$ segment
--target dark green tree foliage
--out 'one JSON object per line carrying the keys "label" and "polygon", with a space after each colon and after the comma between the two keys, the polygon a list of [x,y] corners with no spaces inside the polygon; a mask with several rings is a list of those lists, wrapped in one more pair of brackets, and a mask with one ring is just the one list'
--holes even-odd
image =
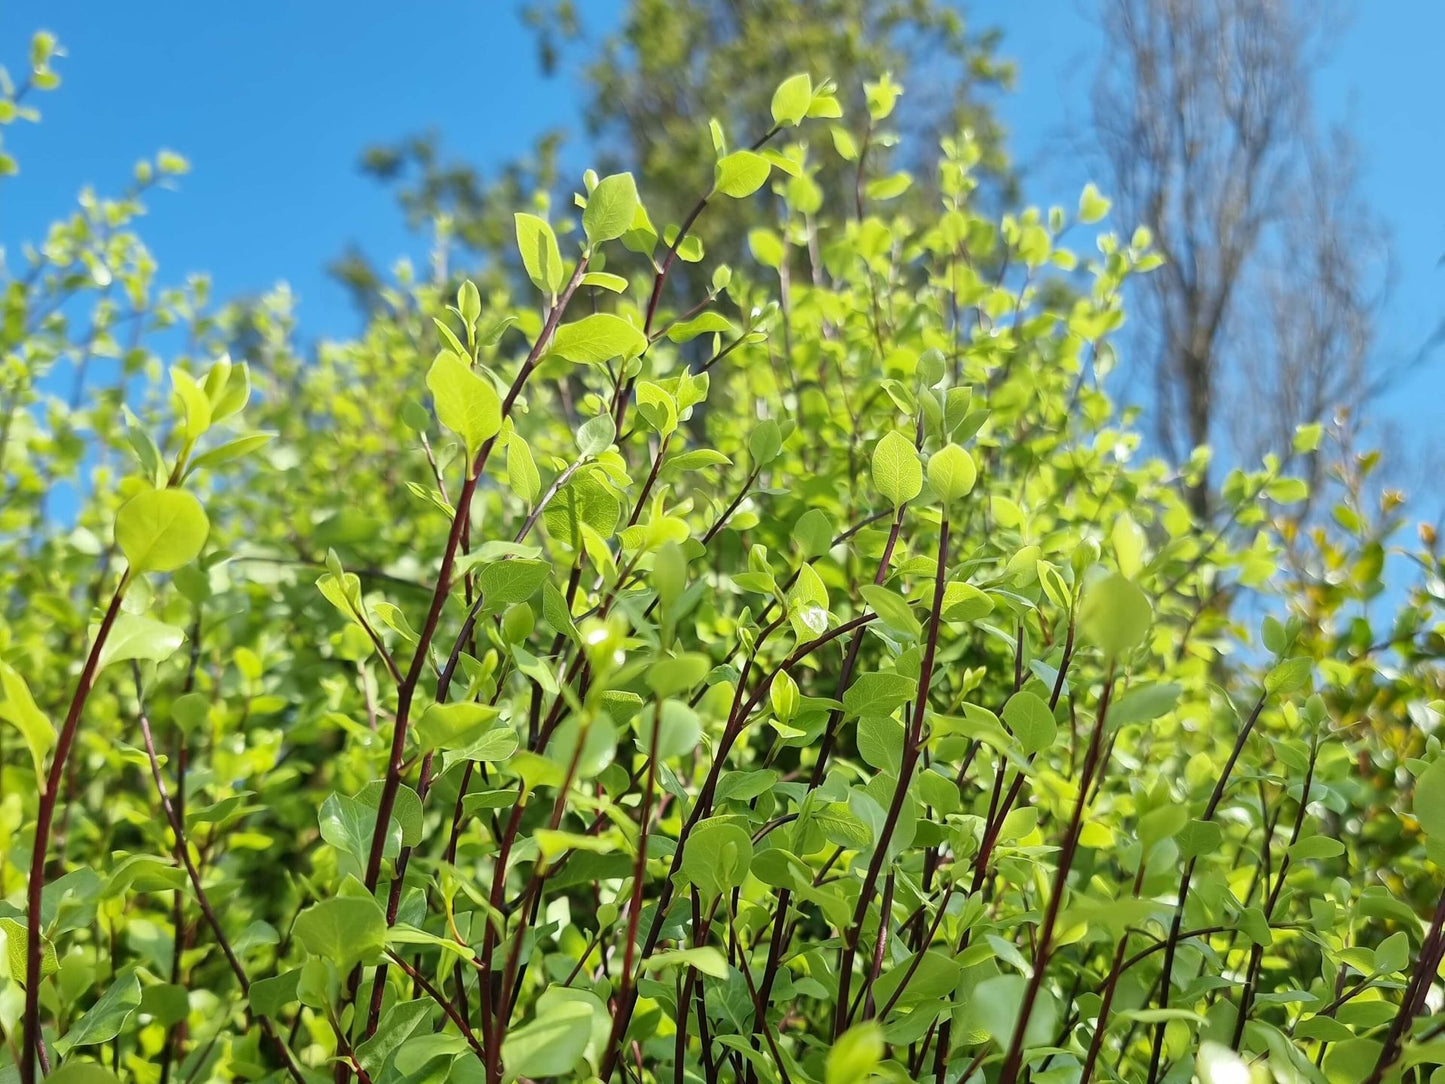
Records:
{"label": "dark green tree foliage", "polygon": [[[1432,984],[1445,952],[1445,761],[1439,749],[1441,556],[1429,534],[1415,555],[1423,577],[1392,623],[1366,621],[1398,505],[1365,502],[1367,460],[1343,462],[1333,527],[1301,532],[1287,514],[1307,494],[1274,457],[1225,478],[1220,497],[1246,541],[1193,520],[1178,473],[1139,454],[1140,436],[1105,393],[1125,282],[1158,265],[1147,234],[1101,233],[1082,259],[1058,240],[1099,226],[1109,203],[1091,186],[1074,209],[990,216],[976,202],[979,143],[951,136],[928,172],[938,203],[900,215],[901,182],[879,188],[866,149],[890,136],[899,99],[881,78],[848,113],[825,82],[798,74],[778,86],[757,129],[717,127],[693,167],[711,180],[673,222],[645,172],[585,176],[569,207],[519,209],[509,228],[525,289],[453,287],[445,273],[386,285],[363,335],[300,358],[284,293],[238,313],[150,287],[150,264],[124,224],[139,203],[94,201],[5,274],[0,537],[0,786],[0,1074],[22,1081],[427,1081],[1067,1082],[1423,1081],[1443,1059]],[[135,328],[118,383],[68,405],[47,391],[61,364],[115,338],[107,283],[119,281]],[[745,200],[765,208],[736,267],[717,263],[688,228]],[[835,157],[864,162],[863,199],[797,207],[796,176]],[[674,303],[666,286],[682,260],[707,269],[705,292]],[[86,494],[73,524],[47,514],[46,496],[65,483]],[[1266,613],[1258,637],[1219,601],[1247,591]],[[1303,454],[1327,436],[1310,426],[1293,438]],[[192,347],[161,361],[177,324]],[[217,349],[244,339],[245,362]]]}

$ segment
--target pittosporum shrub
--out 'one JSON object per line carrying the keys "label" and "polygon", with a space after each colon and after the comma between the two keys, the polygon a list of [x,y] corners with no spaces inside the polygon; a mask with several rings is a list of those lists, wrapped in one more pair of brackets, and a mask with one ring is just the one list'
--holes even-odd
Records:
{"label": "pittosporum shrub", "polygon": [[[1306,490],[1276,458],[1223,482],[1224,526],[1195,523],[1181,494],[1208,457],[1179,472],[1141,454],[1139,436],[1105,392],[1126,279],[1157,264],[1148,236],[1103,234],[1087,258],[1062,246],[1109,210],[1092,188],[1076,210],[988,217],[976,207],[969,134],[945,141],[934,178],[883,173],[897,86],[870,84],[864,119],[843,118],[831,87],[798,75],[779,86],[769,126],[697,166],[700,193],[685,223],[653,223],[631,175],[587,176],[572,209],[538,205],[516,216],[518,297],[402,274],[364,335],[301,358],[286,296],[211,313],[202,283],[167,293],[128,224],[140,198],[91,199],[32,253],[3,295],[4,396],[0,704],[4,1078],[72,1084],[225,1080],[923,1082],[1422,1081],[1442,1059],[1435,976],[1445,952],[1436,847],[1445,829],[1445,762],[1437,756],[1438,672],[1426,666],[1441,566],[1430,546],[1419,557],[1428,581],[1383,631],[1363,616],[1381,576],[1384,526],[1356,485],[1326,530],[1288,518]],[[677,262],[705,260],[689,225],[741,198],[766,201],[776,226],[751,232],[749,266],[714,269],[705,297],[668,290]],[[62,360],[118,359],[113,386],[67,405],[46,376]],[[857,169],[857,200],[824,207],[809,174],[830,154]],[[918,222],[889,213],[890,198],[925,183],[937,189],[937,212]],[[1266,616],[1258,639],[1234,616],[1245,593]],[[1285,455],[1321,454],[1309,429]]]}

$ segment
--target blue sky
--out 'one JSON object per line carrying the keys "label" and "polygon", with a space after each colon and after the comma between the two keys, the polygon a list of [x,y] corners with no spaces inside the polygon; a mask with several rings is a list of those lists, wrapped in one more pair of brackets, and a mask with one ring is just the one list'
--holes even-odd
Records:
{"label": "blue sky", "polygon": [[[526,148],[537,131],[559,125],[577,135],[565,159],[578,170],[588,164],[572,74],[542,79],[532,38],[507,0],[353,4],[335,0],[237,5],[158,0],[139,5],[58,0],[10,0],[0,5],[0,62],[19,64],[32,28],[56,30],[66,49],[61,90],[41,98],[43,126],[11,126],[5,137],[23,172],[0,187],[0,245],[37,237],[50,220],[66,212],[82,185],[118,190],[135,160],[165,146],[189,156],[194,168],[175,191],[156,194],[142,231],[170,282],[196,269],[213,273],[219,297],[264,289],[284,278],[300,296],[302,324],[309,336],[346,335],[355,325],[346,296],[326,275],[323,264],[354,240],[383,263],[417,248],[387,192],[357,172],[358,153],[368,143],[435,127],[451,151],[484,165]],[[1379,349],[1382,364],[1410,354],[1445,314],[1445,208],[1445,140],[1439,139],[1445,6],[1434,0],[1392,0],[1388,15],[1372,4],[1359,7],[1330,64],[1315,76],[1323,119],[1349,121],[1361,146],[1366,194],[1392,232],[1396,277]],[[997,101],[1025,175],[1028,200],[1071,204],[1091,169],[1068,136],[1087,120],[1087,95],[1099,57],[1100,37],[1088,20],[1089,0],[978,1],[968,9],[1005,29],[1004,52],[1019,62],[1019,90]],[[1432,424],[1445,370],[1439,366],[1391,394],[1384,407],[1402,423]],[[584,0],[588,27],[600,33],[617,19],[619,0]]]}

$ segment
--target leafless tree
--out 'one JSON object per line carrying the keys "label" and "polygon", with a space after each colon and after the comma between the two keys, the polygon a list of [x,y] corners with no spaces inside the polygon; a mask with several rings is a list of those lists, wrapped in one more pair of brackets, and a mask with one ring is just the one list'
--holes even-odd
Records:
{"label": "leafless tree", "polygon": [[[1157,437],[1164,453],[1181,463],[1201,444],[1243,462],[1268,449],[1287,451],[1294,427],[1331,416],[1341,405],[1356,406],[1372,391],[1365,366],[1374,344],[1374,319],[1384,287],[1384,240],[1361,201],[1349,142],[1341,134],[1320,135],[1312,113],[1310,75],[1329,45],[1332,23],[1322,5],[1281,0],[1101,0],[1106,46],[1093,97],[1094,121],[1122,222],[1147,226],[1167,264],[1146,279],[1142,291],[1136,359],[1152,380]],[[1201,519],[1211,511],[1208,476],[1190,486],[1190,503]]]}

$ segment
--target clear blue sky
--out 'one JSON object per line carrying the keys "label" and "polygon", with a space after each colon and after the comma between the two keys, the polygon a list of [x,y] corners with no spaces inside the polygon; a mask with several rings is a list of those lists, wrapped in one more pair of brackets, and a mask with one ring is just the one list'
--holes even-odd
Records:
{"label": "clear blue sky", "polygon": [[[66,212],[82,184],[118,190],[136,159],[167,146],[188,155],[194,168],[174,192],[156,194],[143,233],[172,283],[194,269],[212,272],[219,296],[262,290],[284,278],[300,296],[302,324],[309,336],[346,334],[354,322],[343,292],[324,273],[324,263],[354,240],[383,263],[415,248],[388,193],[356,171],[357,154],[368,143],[435,127],[451,151],[486,165],[524,148],[543,127],[566,126],[576,137],[566,158],[578,170],[588,163],[570,69],[548,81],[538,73],[534,44],[510,0],[343,3],[336,0],[235,5],[156,0],[141,5],[73,0],[8,0],[0,6],[0,60],[18,67],[32,28],[56,30],[68,52],[60,91],[42,97],[43,126],[11,126],[6,145],[21,158],[22,174],[0,186],[0,245],[38,236],[48,221]],[[1445,5],[1435,0],[1394,0],[1388,9],[1361,3],[1329,67],[1316,74],[1319,109],[1326,120],[1348,120],[1361,146],[1366,194],[1392,232],[1397,283],[1383,323],[1382,363],[1409,354],[1445,314],[1445,207],[1445,146],[1439,116],[1445,88],[1438,50],[1445,39]],[[998,102],[1027,175],[1026,196],[1035,203],[1072,202],[1090,170],[1066,137],[1087,119],[1087,93],[1098,61],[1099,35],[1086,18],[1090,0],[978,1],[967,6],[980,22],[993,20],[1005,29],[1004,52],[1019,62],[1019,90]],[[1402,422],[1428,424],[1430,434],[1445,378],[1439,366],[1391,395],[1385,407]],[[588,26],[599,33],[617,19],[618,0],[583,0]]]}

